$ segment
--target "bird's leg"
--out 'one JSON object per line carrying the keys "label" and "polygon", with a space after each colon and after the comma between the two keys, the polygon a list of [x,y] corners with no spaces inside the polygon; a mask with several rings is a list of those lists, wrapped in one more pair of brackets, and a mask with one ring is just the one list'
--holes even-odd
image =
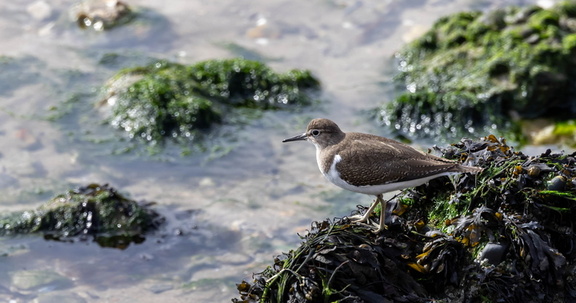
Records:
{"label": "bird's leg", "polygon": [[382,194],[381,194],[377,196],[377,198],[376,202],[380,202],[381,205],[380,222],[378,229],[373,233],[379,233],[384,230],[387,229],[387,225],[385,223],[385,218],[387,207],[387,201],[382,199]]}
{"label": "bird's leg", "polygon": [[387,205],[387,201],[383,199],[383,194],[378,194],[376,199],[371,205],[364,215],[360,216],[356,215],[350,218],[352,222],[357,222],[361,223],[365,222],[368,223],[370,216],[378,204],[381,204],[380,222],[377,229],[373,233],[379,233],[382,231],[387,229],[387,225],[385,224]]}
{"label": "bird's leg", "polygon": [[376,200],[372,203],[368,210],[366,211],[364,215],[360,216],[357,215],[349,218],[354,222],[364,222],[368,223],[369,219],[370,216],[378,204],[382,202],[382,194],[379,195],[378,194]]}

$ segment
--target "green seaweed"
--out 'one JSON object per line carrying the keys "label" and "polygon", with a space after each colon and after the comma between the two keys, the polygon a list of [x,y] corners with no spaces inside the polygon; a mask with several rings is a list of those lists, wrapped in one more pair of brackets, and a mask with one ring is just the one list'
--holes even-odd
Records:
{"label": "green seaweed", "polygon": [[155,62],[149,65],[124,69],[111,79],[107,86],[108,94],[107,100],[111,107],[110,123],[115,127],[126,131],[131,138],[138,138],[153,143],[163,142],[165,138],[194,140],[216,124],[231,122],[241,120],[234,115],[250,116],[246,110],[273,110],[302,107],[312,103],[310,92],[318,89],[319,83],[308,71],[294,70],[281,74],[276,73],[260,62],[241,59],[226,59],[224,60],[209,60],[190,65],[184,65],[163,60]]}
{"label": "green seaweed", "polygon": [[[435,149],[446,158],[483,168],[479,174],[461,174],[451,180],[447,177],[433,179],[428,183],[402,192],[390,200],[400,207],[400,211],[393,211],[388,229],[376,234],[370,225],[355,223],[346,218],[315,222],[299,248],[275,259],[274,265],[255,275],[252,283],[244,281],[237,286],[241,297],[233,302],[500,302],[567,302],[576,300],[574,289],[576,250],[576,235],[572,229],[576,212],[576,153],[566,154],[546,152],[536,156],[528,156],[507,145],[506,140],[491,135],[478,140],[464,139],[448,147]],[[376,225],[379,216],[372,215]],[[359,207],[363,212],[367,207]]]}
{"label": "green seaweed", "polygon": [[132,242],[137,243],[143,242],[145,233],[156,229],[164,220],[160,215],[145,205],[129,199],[107,185],[93,184],[58,195],[45,204],[34,210],[12,213],[0,217],[0,235],[6,236],[10,235],[42,233],[46,239],[68,241],[78,238],[82,240],[92,238],[102,246],[108,247],[125,248]]}
{"label": "green seaweed", "polygon": [[439,19],[429,31],[397,53],[400,73],[395,80],[408,90],[377,110],[379,121],[403,136],[449,140],[467,136],[478,136],[496,133],[522,143],[527,139],[521,131],[516,117],[523,119],[545,117],[562,120],[576,115],[576,99],[572,97],[575,93],[576,69],[576,28],[573,13],[576,6],[574,2],[564,1],[547,10],[535,6],[525,7],[509,7],[486,13],[474,12],[462,12]]}

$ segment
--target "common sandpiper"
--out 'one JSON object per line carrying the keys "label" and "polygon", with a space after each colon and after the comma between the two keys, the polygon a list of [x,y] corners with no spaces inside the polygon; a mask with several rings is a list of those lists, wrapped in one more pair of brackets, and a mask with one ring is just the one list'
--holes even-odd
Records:
{"label": "common sandpiper", "polygon": [[320,118],[311,120],[305,133],[283,140],[283,142],[306,140],[312,142],[316,148],[316,160],[321,173],[332,183],[346,190],[376,196],[375,200],[364,215],[352,219],[357,222],[368,222],[369,217],[380,202],[381,206],[379,226],[376,233],[386,229],[385,216],[387,202],[383,198],[384,193],[416,186],[423,184],[434,178],[461,173],[476,173],[482,171],[482,168],[462,165],[452,161],[419,151],[406,144],[387,138],[376,135],[352,132],[346,133],[340,130],[337,124],[328,119]]}

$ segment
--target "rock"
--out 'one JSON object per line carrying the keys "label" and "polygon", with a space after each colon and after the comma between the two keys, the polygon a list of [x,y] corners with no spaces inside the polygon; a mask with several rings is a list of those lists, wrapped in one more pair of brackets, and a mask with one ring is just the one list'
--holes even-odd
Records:
{"label": "rock", "polygon": [[146,232],[157,229],[165,219],[153,210],[146,204],[136,202],[125,197],[107,185],[92,184],[57,196],[47,203],[34,210],[19,212],[0,216],[0,235],[7,235],[41,233],[47,239],[65,241],[84,240],[93,239],[102,246],[106,247],[125,248],[132,242],[137,243],[144,241]]}
{"label": "rock", "polygon": [[[488,302],[575,302],[576,296],[573,285],[576,280],[576,234],[573,230],[576,215],[576,154],[554,154],[549,151],[537,156],[529,157],[507,145],[505,140],[491,135],[476,141],[465,139],[446,148],[436,148],[447,158],[485,169],[479,174],[461,174],[452,181],[448,178],[438,178],[397,195],[391,200],[407,210],[400,215],[392,214],[391,224],[381,233],[375,234],[369,225],[354,223],[347,218],[315,222],[299,247],[275,258],[270,266],[255,274],[252,282],[243,281],[237,285],[240,297],[232,302]],[[359,207],[361,212],[366,212],[367,207]],[[549,186],[560,181],[561,186]]]}
{"label": "rock", "polygon": [[89,28],[98,31],[108,30],[117,26],[125,24],[131,21],[135,15],[126,3],[116,0],[85,0],[74,7],[71,12],[72,15],[79,27],[85,29]]}
{"label": "rock", "polygon": [[520,130],[519,121],[526,119],[544,118],[555,119],[562,121],[576,116],[576,101],[573,84],[576,80],[576,27],[569,26],[576,22],[576,3],[564,0],[547,10],[536,6],[524,7],[507,7],[491,12],[462,12],[439,19],[428,32],[399,51],[396,56],[400,73],[396,78],[397,83],[407,89],[397,97],[377,110],[380,121],[400,136],[427,138],[436,138],[447,141],[457,138],[495,133],[513,140],[525,140],[525,135]]}
{"label": "rock", "polygon": [[102,103],[110,113],[109,121],[112,126],[125,131],[132,138],[142,140],[152,145],[160,143],[167,139],[188,142],[196,140],[213,126],[222,122],[240,121],[255,115],[258,110],[273,110],[293,108],[309,105],[312,100],[311,92],[318,90],[319,82],[307,71],[293,70],[283,74],[276,73],[260,62],[241,59],[206,60],[192,65],[185,65],[164,61],[158,61],[146,66],[124,69],[111,79],[106,86],[107,95]]}

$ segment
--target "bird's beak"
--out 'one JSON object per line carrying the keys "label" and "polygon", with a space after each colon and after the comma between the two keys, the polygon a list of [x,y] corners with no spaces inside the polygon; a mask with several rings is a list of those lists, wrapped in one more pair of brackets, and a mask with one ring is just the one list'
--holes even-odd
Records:
{"label": "bird's beak", "polygon": [[284,142],[298,141],[303,140],[307,140],[307,136],[306,133],[302,133],[304,134],[299,135],[289,138],[285,139],[281,142],[285,143]]}

